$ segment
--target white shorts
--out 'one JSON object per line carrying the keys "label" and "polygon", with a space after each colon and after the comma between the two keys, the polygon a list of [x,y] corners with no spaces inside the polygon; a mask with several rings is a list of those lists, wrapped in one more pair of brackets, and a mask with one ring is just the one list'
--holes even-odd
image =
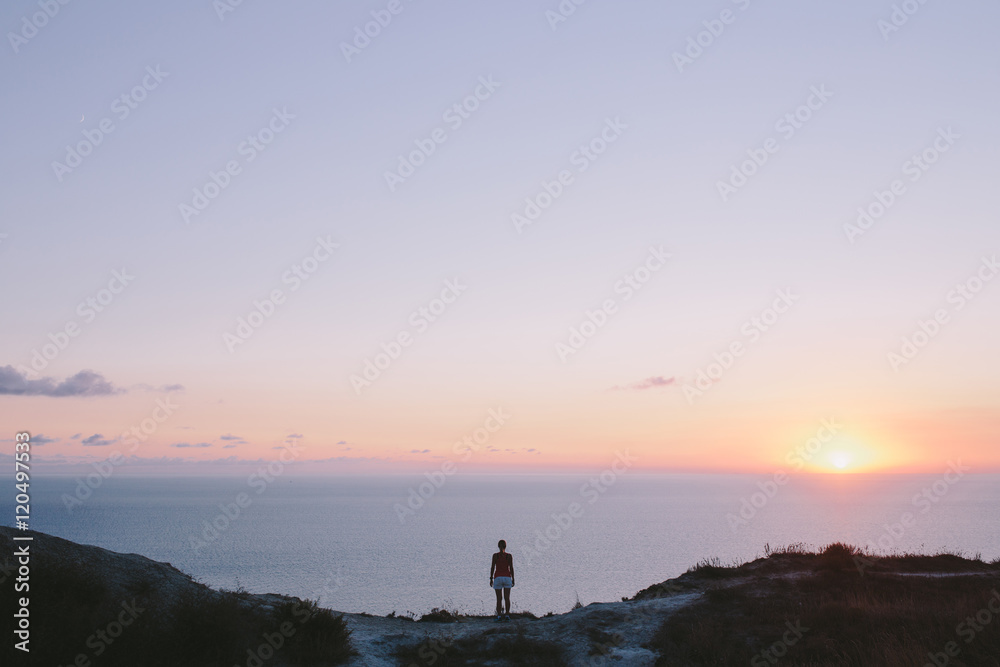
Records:
{"label": "white shorts", "polygon": [[512,577],[499,576],[494,578],[493,588],[497,590],[506,588],[507,589],[512,588]]}

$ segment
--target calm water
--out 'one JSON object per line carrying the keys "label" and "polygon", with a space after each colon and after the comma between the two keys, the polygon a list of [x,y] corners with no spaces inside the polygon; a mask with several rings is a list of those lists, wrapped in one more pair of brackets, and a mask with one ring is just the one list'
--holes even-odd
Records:
{"label": "calm water", "polygon": [[[74,490],[75,479],[54,477],[32,480],[33,528],[72,540],[169,562],[209,585],[321,598],[323,605],[345,611],[424,613],[436,605],[478,614],[493,609],[494,597],[488,586],[488,566],[498,538],[505,538],[514,557],[517,584],[512,595],[513,608],[539,612],[568,610],[575,602],[612,601],[679,574],[703,558],[717,557],[726,563],[761,556],[765,543],[823,545],[836,540],[910,551],[960,550],[1000,558],[1000,476],[968,475],[947,486],[940,476],[794,476],[743,525],[733,526],[730,519],[768,477],[707,475],[646,476],[627,474],[602,492],[582,489],[586,476],[491,476],[464,474],[451,478],[402,524],[394,508],[423,477],[279,478],[259,494],[245,479],[112,478],[70,514],[59,497]],[[196,552],[191,539],[205,540],[204,521],[225,525],[218,504],[232,504],[242,491],[252,500],[248,508]],[[907,512],[913,515],[914,526],[888,531]],[[936,501],[912,502],[925,487]],[[14,514],[7,496],[0,505],[4,518]],[[572,502],[580,505],[575,518],[567,516]]]}

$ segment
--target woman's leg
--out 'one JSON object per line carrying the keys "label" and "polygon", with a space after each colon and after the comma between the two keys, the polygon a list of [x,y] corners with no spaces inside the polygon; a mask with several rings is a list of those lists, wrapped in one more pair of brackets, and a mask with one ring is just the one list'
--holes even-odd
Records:
{"label": "woman's leg", "polygon": [[499,617],[502,611],[501,603],[502,599],[502,590],[498,588],[495,590],[497,601],[496,608],[496,612]]}
{"label": "woman's leg", "polygon": [[[503,593],[505,601],[506,610],[506,614],[509,615],[510,611],[510,598],[511,588],[504,588]],[[499,599],[498,601],[498,607],[499,605]]]}

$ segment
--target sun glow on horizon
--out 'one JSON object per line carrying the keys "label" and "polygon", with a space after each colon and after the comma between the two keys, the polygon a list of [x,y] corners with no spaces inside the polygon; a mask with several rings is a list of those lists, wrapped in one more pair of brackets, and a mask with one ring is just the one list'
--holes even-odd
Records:
{"label": "sun glow on horizon", "polygon": [[884,455],[879,453],[875,448],[859,438],[841,433],[824,445],[822,449],[810,463],[813,471],[840,474],[871,472],[885,465]]}

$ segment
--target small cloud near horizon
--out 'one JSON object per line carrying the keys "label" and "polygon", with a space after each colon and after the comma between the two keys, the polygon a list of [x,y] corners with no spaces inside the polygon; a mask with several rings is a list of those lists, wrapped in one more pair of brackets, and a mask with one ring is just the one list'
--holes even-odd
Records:
{"label": "small cloud near horizon", "polygon": [[185,387],[180,384],[170,384],[158,386],[154,386],[143,383],[131,386],[131,389],[133,389],[156,393],[161,393],[180,392],[185,391]]}
{"label": "small cloud near horizon", "polygon": [[175,443],[169,446],[179,448],[204,448],[211,447],[213,444],[205,442],[194,444],[189,443],[185,442],[180,443]]}
{"label": "small cloud near horizon", "polygon": [[416,449],[412,449],[409,453],[414,453],[421,454],[430,453],[431,450],[427,449],[420,450]]}
{"label": "small cloud near horizon", "polygon": [[665,378],[662,376],[652,376],[643,380],[623,387],[618,385],[614,386],[609,390],[614,391],[628,390],[641,391],[656,387],[665,387],[675,384],[676,377]]}
{"label": "small cloud near horizon", "polygon": [[43,445],[55,442],[59,442],[60,438],[48,438],[42,434],[38,434],[38,435],[30,437],[30,441],[32,445]]}
{"label": "small cloud near horizon", "polygon": [[124,389],[117,387],[101,374],[91,370],[83,370],[72,376],[65,379],[60,382],[50,377],[32,380],[11,365],[0,367],[0,395],[43,396],[55,398],[82,396],[105,396],[125,393]]}
{"label": "small cloud near horizon", "polygon": [[83,439],[81,442],[85,446],[104,446],[109,445],[114,441],[104,439],[102,434],[98,433]]}

